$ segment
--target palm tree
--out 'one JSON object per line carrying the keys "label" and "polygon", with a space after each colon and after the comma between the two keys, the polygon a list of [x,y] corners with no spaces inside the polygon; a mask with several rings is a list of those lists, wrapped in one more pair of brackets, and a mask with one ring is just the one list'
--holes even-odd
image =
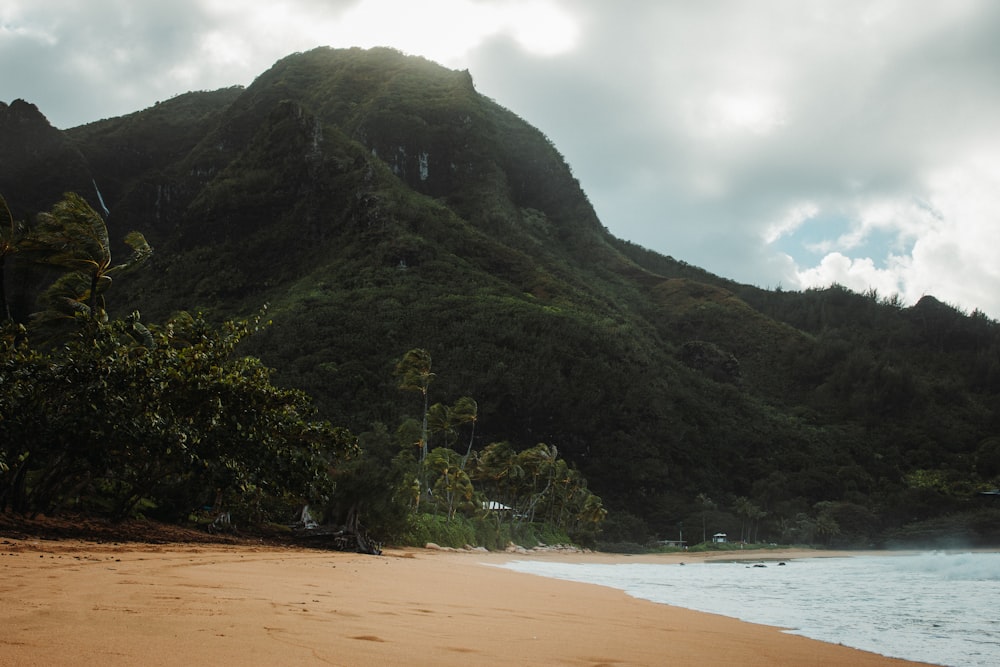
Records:
{"label": "palm tree", "polygon": [[821,513],[817,518],[815,522],[815,534],[820,537],[824,545],[829,546],[833,538],[841,533],[839,525],[833,517],[825,513]]}
{"label": "palm tree", "polygon": [[742,496],[736,499],[736,503],[735,510],[737,515],[741,517],[741,541],[750,541],[753,523],[754,520],[763,516],[759,507],[747,498]]}
{"label": "palm tree", "polygon": [[451,411],[451,415],[456,427],[462,424],[471,423],[471,431],[467,450],[461,461],[461,467],[464,471],[468,459],[471,453],[474,441],[475,433],[475,429],[478,417],[478,404],[470,397],[462,397],[457,400]]}
{"label": "palm tree", "polygon": [[429,454],[426,464],[437,476],[434,484],[435,496],[444,504],[446,512],[446,522],[450,523],[460,504],[471,502],[474,492],[472,483],[468,475],[460,466],[459,455],[451,449],[445,448],[436,448]]}
{"label": "palm tree", "polygon": [[450,448],[457,435],[457,430],[453,419],[452,410],[450,407],[441,403],[436,403],[431,406],[427,412],[427,426],[428,438],[437,433],[443,442],[443,446]]}
{"label": "palm tree", "polygon": [[715,509],[715,503],[706,493],[701,493],[695,498],[701,507],[703,530],[703,543],[707,543],[707,513],[711,510]]}
{"label": "palm tree", "polygon": [[[546,497],[554,481],[557,457],[557,447],[539,443],[535,447],[522,451],[517,457],[518,462],[525,473],[525,478],[530,480],[530,485],[525,487],[526,504],[523,508],[522,514],[530,522],[534,521],[537,507]],[[539,483],[544,480],[544,486],[539,490]]]}
{"label": "palm tree", "polygon": [[395,373],[400,379],[398,385],[400,389],[420,391],[423,398],[423,406],[421,436],[421,462],[426,458],[428,451],[428,389],[435,376],[431,371],[431,355],[427,350],[416,348],[407,352],[396,366]]}
{"label": "palm tree", "polygon": [[145,261],[153,251],[141,233],[132,231],[125,238],[125,242],[133,251],[132,257],[124,263],[113,265],[107,227],[102,217],[81,197],[74,193],[68,193],[53,208],[51,212],[39,214],[37,228],[21,242],[23,249],[31,254],[37,262],[55,266],[65,272],[46,291],[42,297],[49,309],[36,317],[36,322],[41,323],[64,320],[80,314],[91,320],[104,321],[107,316],[103,294],[111,286],[113,276],[126,271]]}
{"label": "palm tree", "polygon": [[473,475],[476,481],[479,482],[488,500],[496,501],[509,506],[516,506],[516,498],[524,471],[518,462],[518,457],[511,444],[506,441],[489,444],[479,454]]}

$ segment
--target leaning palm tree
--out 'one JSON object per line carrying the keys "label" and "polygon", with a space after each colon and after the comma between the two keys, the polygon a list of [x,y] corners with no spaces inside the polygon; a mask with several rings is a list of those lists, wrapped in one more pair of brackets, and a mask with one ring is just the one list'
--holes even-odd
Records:
{"label": "leaning palm tree", "polygon": [[475,430],[478,419],[478,405],[476,401],[470,397],[460,397],[451,410],[452,417],[456,424],[456,426],[467,423],[471,424],[471,431],[467,450],[461,461],[461,468],[464,470],[469,457],[472,451],[475,435]]}
{"label": "leaning palm tree", "polygon": [[428,453],[428,389],[435,376],[431,371],[431,355],[427,350],[416,348],[407,352],[396,366],[395,373],[399,378],[399,388],[405,390],[418,391],[422,394],[423,404],[421,435],[421,462],[425,459]]}
{"label": "leaning palm tree", "polygon": [[46,309],[35,318],[37,324],[75,318],[80,314],[90,320],[102,321],[107,318],[104,294],[111,284],[113,276],[144,262],[151,254],[152,250],[140,232],[130,232],[124,241],[134,253],[125,263],[113,264],[107,227],[102,217],[81,197],[74,193],[68,193],[53,208],[51,212],[39,214],[35,228],[22,244],[38,262],[56,267],[64,272],[41,297]]}
{"label": "leaning palm tree", "polygon": [[433,434],[439,435],[444,447],[451,447],[457,435],[457,429],[452,414],[452,409],[448,406],[441,403],[436,403],[428,408],[427,417],[428,439]]}

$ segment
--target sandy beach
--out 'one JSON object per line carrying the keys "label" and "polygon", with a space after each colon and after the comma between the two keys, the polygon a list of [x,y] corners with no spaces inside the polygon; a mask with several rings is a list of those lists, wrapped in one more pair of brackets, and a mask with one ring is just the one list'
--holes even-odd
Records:
{"label": "sandy beach", "polygon": [[[875,666],[915,664],[783,633],[778,629],[634,599],[616,590],[516,573],[492,566],[514,559],[535,558],[597,562],[690,562],[698,558],[732,558],[732,554],[643,556],[551,553],[520,555],[390,548],[381,557],[261,545],[157,544],[0,538],[0,665],[438,665],[844,665]],[[833,555],[811,552],[761,552],[766,558]]]}

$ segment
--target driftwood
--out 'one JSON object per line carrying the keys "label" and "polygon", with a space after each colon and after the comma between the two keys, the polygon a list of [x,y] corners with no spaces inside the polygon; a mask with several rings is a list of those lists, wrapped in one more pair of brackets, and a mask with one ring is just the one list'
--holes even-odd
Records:
{"label": "driftwood", "polygon": [[292,527],[292,532],[295,537],[316,544],[339,551],[352,552],[375,555],[380,555],[382,551],[382,544],[371,539],[367,532],[360,528],[353,531],[344,526],[320,525],[308,527],[298,525]]}
{"label": "driftwood", "polygon": [[216,516],[215,520],[205,526],[207,530],[210,534],[223,533],[228,533],[237,534],[236,525],[232,520],[230,512],[221,512]]}
{"label": "driftwood", "polygon": [[309,510],[309,506],[305,505],[300,512],[297,521],[290,526],[295,537],[307,540],[313,544],[319,544],[340,551],[347,551],[375,555],[380,555],[382,545],[371,538],[358,522],[356,513],[351,514],[351,522],[347,525],[320,525],[313,518]]}

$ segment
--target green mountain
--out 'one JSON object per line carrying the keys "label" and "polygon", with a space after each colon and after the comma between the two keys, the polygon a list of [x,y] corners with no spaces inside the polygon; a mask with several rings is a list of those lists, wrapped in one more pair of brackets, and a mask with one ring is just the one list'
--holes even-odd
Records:
{"label": "green mountain", "polygon": [[[996,543],[1000,538],[1000,510],[978,492],[997,488],[1000,472],[1000,326],[977,312],[969,315],[927,296],[914,306],[841,288],[778,293],[736,283],[614,237],[604,228],[561,155],[546,137],[515,114],[476,92],[471,75],[387,49],[320,49],[283,58],[246,88],[188,93],[133,114],[58,132],[32,104],[0,105],[0,191],[20,218],[48,208],[67,190],[78,191],[98,210],[105,209],[112,239],[139,229],[156,250],[148,265],[116,287],[108,306],[122,315],[138,308],[146,321],[160,321],[176,310],[202,311],[214,319],[251,314],[267,303],[273,324],[245,348],[276,369],[278,382],[308,390],[329,420],[361,433],[380,423],[392,430],[422,409],[415,397],[396,387],[393,366],[412,347],[429,350],[437,377],[430,389],[432,403],[472,395],[479,404],[476,445],[509,439],[520,449],[547,442],[584,473],[609,510],[606,539],[626,541],[676,537],[682,525],[690,542],[716,530],[771,540],[866,544],[925,537]],[[32,304],[22,293],[14,316],[26,319]]]}

